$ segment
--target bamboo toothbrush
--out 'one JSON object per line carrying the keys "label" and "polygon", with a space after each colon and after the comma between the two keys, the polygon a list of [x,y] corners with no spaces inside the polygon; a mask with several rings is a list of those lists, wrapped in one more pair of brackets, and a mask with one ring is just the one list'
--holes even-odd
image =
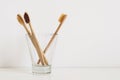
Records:
{"label": "bamboo toothbrush", "polygon": [[40,47],[40,46],[36,37],[33,29],[31,25],[30,19],[28,14],[25,12],[24,17],[26,23],[29,24],[31,30],[32,38],[33,39],[36,46],[35,46],[40,60],[41,60],[42,65],[46,65],[44,64],[48,65],[48,63],[46,57],[45,57],[43,52]]}
{"label": "bamboo toothbrush", "polygon": [[[58,20],[59,22],[59,24],[56,30],[48,43],[44,50],[44,52],[45,54],[47,50],[50,46],[54,39],[61,27],[63,23],[66,18],[67,15],[65,14],[61,14],[61,15]],[[40,63],[40,59],[39,59],[37,63]]]}
{"label": "bamboo toothbrush", "polygon": [[[28,35],[32,42],[34,46],[37,51],[38,52],[35,41],[34,40],[32,36],[30,31],[28,29],[25,23],[24,22],[24,21],[21,16],[22,15],[18,14],[17,17],[18,22],[24,27]],[[42,65],[44,65],[43,63]]]}

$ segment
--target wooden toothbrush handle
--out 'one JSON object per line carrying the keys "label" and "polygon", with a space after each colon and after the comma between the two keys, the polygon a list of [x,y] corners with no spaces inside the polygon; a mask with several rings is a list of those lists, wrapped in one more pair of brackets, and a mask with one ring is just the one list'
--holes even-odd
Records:
{"label": "wooden toothbrush handle", "polygon": [[47,50],[53,41],[55,37],[60,29],[67,15],[65,14],[61,14],[60,18],[58,20],[60,23],[57,28],[50,40],[45,48],[44,52],[45,54]]}
{"label": "wooden toothbrush handle", "polygon": [[55,38],[55,37],[57,34],[62,24],[60,23],[58,27],[53,35],[47,45],[44,50],[44,53],[46,53],[46,52]]}
{"label": "wooden toothbrush handle", "polygon": [[37,44],[35,39],[33,35],[31,35],[30,38],[37,52],[38,56],[41,61],[42,65],[45,65],[43,59],[42,60],[43,56],[42,53],[38,44]]}
{"label": "wooden toothbrush handle", "polygon": [[[44,55],[48,49],[53,41],[55,37],[57,34],[57,33],[59,30],[62,24],[61,22],[53,35],[45,48],[43,52],[44,52]],[[39,59],[37,63],[40,63],[41,60]]]}
{"label": "wooden toothbrush handle", "polygon": [[[61,26],[63,23],[67,15],[65,14],[61,14],[61,15],[58,21],[60,22],[60,23],[57,28],[50,40],[45,48],[44,52],[45,54],[47,50],[53,41],[59,30],[60,30]],[[38,63],[40,63],[40,60],[38,60]]]}
{"label": "wooden toothbrush handle", "polygon": [[35,45],[37,50],[38,51],[40,52],[37,52],[40,59],[42,63],[42,64],[46,65],[44,64],[48,65],[48,62],[45,56],[44,55],[44,54],[41,49],[37,39],[31,25],[31,23],[29,23],[30,28],[31,30],[34,43],[35,44],[37,45]]}

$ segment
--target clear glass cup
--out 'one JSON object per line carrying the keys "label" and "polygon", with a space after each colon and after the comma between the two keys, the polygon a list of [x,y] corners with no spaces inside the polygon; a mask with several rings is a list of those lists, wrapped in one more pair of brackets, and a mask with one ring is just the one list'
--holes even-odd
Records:
{"label": "clear glass cup", "polygon": [[[30,55],[32,64],[32,73],[35,74],[46,74],[51,73],[52,65],[53,56],[55,52],[57,39],[58,35],[56,35],[56,36],[52,42],[50,46],[44,54],[44,56],[45,56],[48,63],[48,65],[42,65],[40,62],[38,65],[38,62],[39,58],[37,54],[36,49],[33,44],[29,36],[28,35],[27,33],[26,35],[26,39],[29,50]],[[52,36],[52,34],[42,34],[38,36],[37,39],[39,43],[40,47],[42,50],[43,52],[45,48],[50,40]]]}

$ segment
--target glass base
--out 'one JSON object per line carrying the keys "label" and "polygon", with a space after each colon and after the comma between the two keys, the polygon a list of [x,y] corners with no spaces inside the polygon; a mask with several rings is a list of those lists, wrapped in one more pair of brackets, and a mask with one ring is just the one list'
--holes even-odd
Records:
{"label": "glass base", "polygon": [[47,74],[51,73],[51,65],[46,66],[42,66],[37,64],[35,65],[36,64],[32,65],[32,73],[35,74]]}

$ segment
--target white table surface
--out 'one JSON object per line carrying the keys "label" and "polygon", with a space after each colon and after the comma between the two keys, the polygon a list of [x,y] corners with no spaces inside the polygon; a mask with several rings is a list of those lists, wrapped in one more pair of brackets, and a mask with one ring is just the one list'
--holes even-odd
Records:
{"label": "white table surface", "polygon": [[53,67],[52,72],[51,74],[43,75],[34,75],[32,74],[30,69],[22,68],[0,68],[0,80],[120,80],[120,68],[54,68]]}

